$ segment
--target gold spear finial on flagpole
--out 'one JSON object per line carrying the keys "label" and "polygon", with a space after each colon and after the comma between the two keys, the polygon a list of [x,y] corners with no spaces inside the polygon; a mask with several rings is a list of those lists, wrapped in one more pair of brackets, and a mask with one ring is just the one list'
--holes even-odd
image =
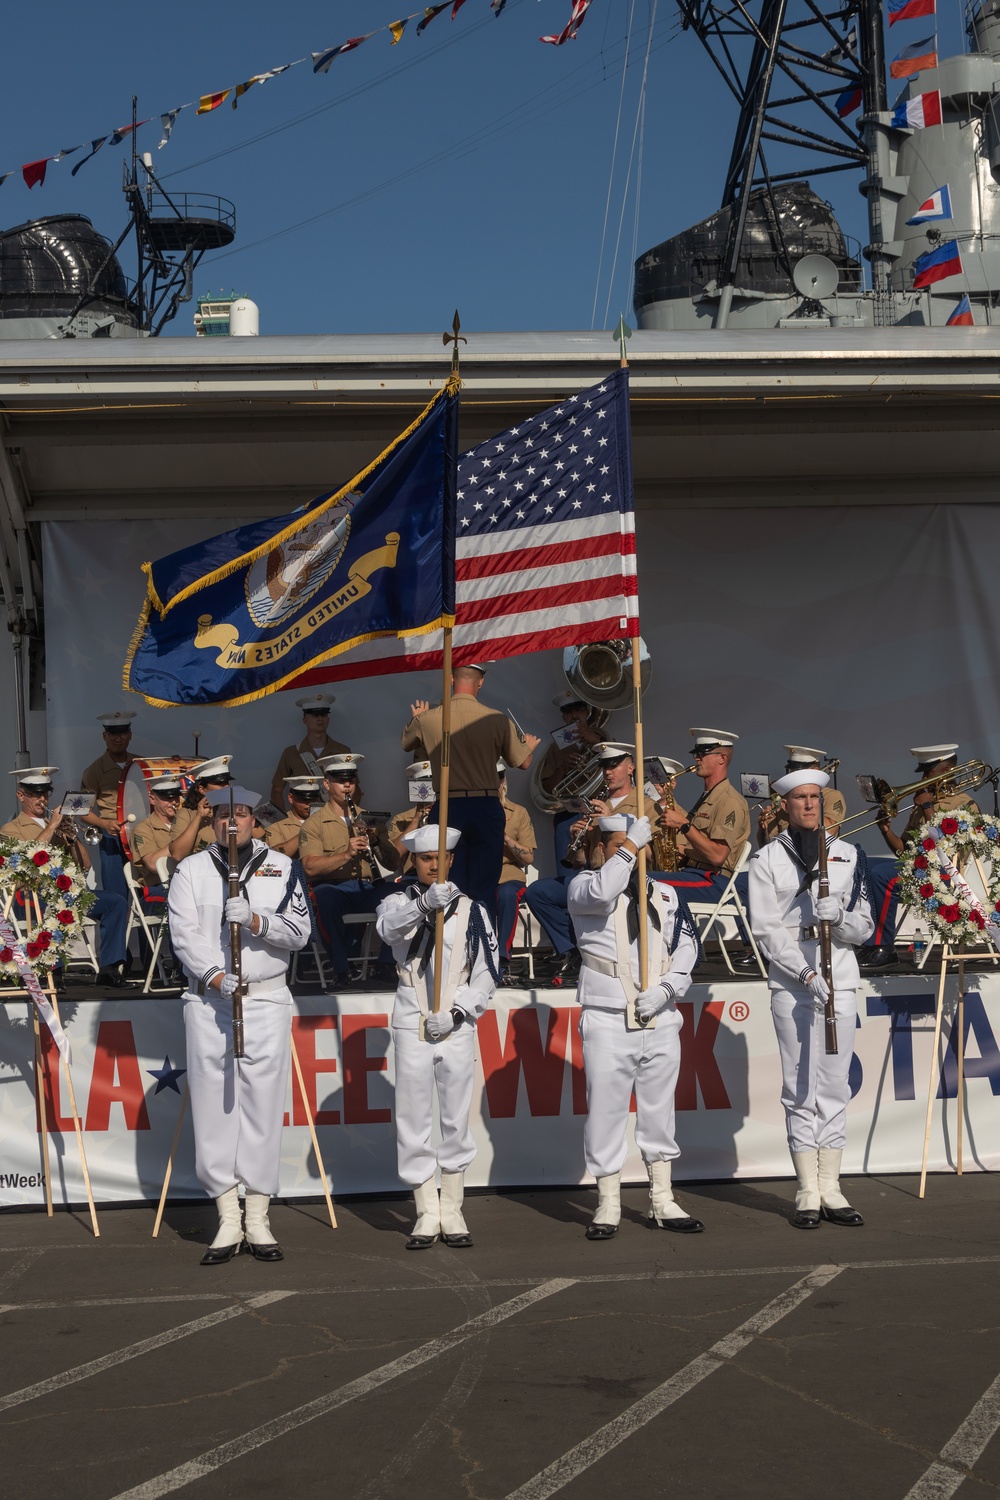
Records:
{"label": "gold spear finial on flagpole", "polygon": [[628,362],[626,344],[627,339],[631,338],[633,331],[625,321],[624,316],[620,314],[619,322],[614,332],[613,337],[619,344],[621,368],[627,368]]}
{"label": "gold spear finial on flagpole", "polygon": [[453,344],[451,372],[456,378],[459,374],[460,360],[459,342],[469,342],[465,337],[460,335],[461,324],[458,310],[456,309],[454,315],[451,334],[444,332],[442,336],[443,345]]}

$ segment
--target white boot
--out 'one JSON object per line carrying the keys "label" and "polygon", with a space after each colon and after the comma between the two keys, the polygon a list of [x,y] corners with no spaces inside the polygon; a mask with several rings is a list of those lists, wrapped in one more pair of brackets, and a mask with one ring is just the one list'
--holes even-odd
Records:
{"label": "white boot", "polygon": [[594,1218],[586,1233],[587,1239],[610,1239],[617,1231],[621,1216],[620,1187],[620,1172],[597,1178],[598,1196],[598,1203]]}
{"label": "white boot", "polygon": [[792,1220],[794,1226],[800,1228],[810,1228],[817,1227],[819,1223],[821,1203],[818,1174],[819,1170],[817,1150],[812,1150],[801,1152],[791,1151],[797,1179],[797,1189],[795,1202],[796,1210]]}
{"label": "white boot", "polygon": [[438,1239],[441,1229],[441,1209],[435,1177],[414,1188],[414,1199],[418,1216],[411,1235],[406,1244],[406,1248],[415,1250],[429,1247]]}
{"label": "white boot", "polygon": [[248,1248],[255,1258],[267,1261],[278,1261],[283,1259],[283,1254],[270,1229],[268,1215],[270,1196],[247,1189],[245,1203],[246,1240]]}
{"label": "white boot", "polygon": [[864,1221],[860,1213],[852,1207],[841,1191],[839,1181],[841,1162],[843,1153],[842,1149],[820,1148],[818,1152],[818,1184],[822,1216],[832,1222],[853,1227],[862,1225]]}
{"label": "white boot", "polygon": [[671,1179],[671,1162],[665,1159],[646,1163],[650,1184],[650,1208],[648,1217],[663,1229],[684,1233],[701,1232],[704,1227],[701,1221],[687,1215],[674,1198]]}
{"label": "white boot", "polygon": [[444,1243],[453,1248],[468,1248],[473,1244],[462,1211],[464,1196],[464,1172],[452,1172],[442,1171],[440,1193],[440,1219],[441,1237]]}
{"label": "white boot", "polygon": [[203,1256],[201,1264],[206,1265],[225,1263],[237,1253],[243,1240],[243,1228],[238,1187],[235,1185],[215,1200],[219,1215],[219,1227],[213,1242]]}

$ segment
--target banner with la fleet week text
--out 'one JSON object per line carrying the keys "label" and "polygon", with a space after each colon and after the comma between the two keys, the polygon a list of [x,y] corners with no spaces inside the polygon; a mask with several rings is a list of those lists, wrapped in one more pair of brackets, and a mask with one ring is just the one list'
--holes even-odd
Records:
{"label": "banner with la fleet week text", "polygon": [[[478,1065],[473,1117],[478,1154],[466,1178],[470,1186],[527,1186],[584,1183],[582,1136],[587,1094],[574,998],[502,990],[478,1027]],[[157,1198],[185,1089],[185,1044],[180,1000],[133,999],[62,1004],[62,1017],[72,1045],[73,1078],[95,1197],[99,1203]],[[680,1180],[791,1176],[780,1101],[780,1071],[766,987],[759,983],[695,986],[683,1003],[682,1062],[676,1098]],[[395,1165],[393,1066],[389,1019],[391,995],[301,997],[296,1003],[293,1032],[334,1194],[400,1191]],[[919,1170],[931,1066],[936,976],[876,980],[860,992],[845,1172],[895,1173]],[[33,1078],[32,1027],[24,1002],[0,1005],[0,1205],[44,1205],[40,1142]],[[965,1170],[1000,1168],[997,1094],[1000,1090],[1000,977],[990,973],[971,977],[965,1000]],[[46,1099],[54,1200],[78,1203],[85,1197],[65,1080],[46,1034]],[[931,1169],[951,1168],[955,1160],[957,1063],[951,1025],[955,980],[949,980],[941,1061],[935,1068]],[[285,1123],[281,1194],[291,1198],[320,1192],[317,1166],[293,1080]],[[198,1198],[188,1110],[172,1177],[171,1198]],[[641,1181],[646,1175],[633,1145],[625,1171],[626,1180]]]}

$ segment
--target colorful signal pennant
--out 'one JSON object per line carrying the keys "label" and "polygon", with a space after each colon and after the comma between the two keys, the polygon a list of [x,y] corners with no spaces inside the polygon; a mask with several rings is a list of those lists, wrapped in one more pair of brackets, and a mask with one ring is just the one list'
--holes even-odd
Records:
{"label": "colorful signal pennant", "polygon": [[946,322],[946,326],[975,326],[975,321],[971,306],[969,294],[965,292]]}
{"label": "colorful signal pennant", "polygon": [[888,7],[888,21],[890,27],[899,21],[919,18],[936,15],[936,0],[889,0]]}
{"label": "colorful signal pennant", "polygon": [[941,280],[964,273],[960,251],[956,239],[943,243],[937,248],[918,257],[913,264],[914,276],[912,285],[914,289],[920,289],[931,285]]}
{"label": "colorful signal pennant", "polygon": [[925,222],[936,220],[950,220],[953,216],[949,185],[945,184],[938,188],[922,203],[913,216],[906,221],[907,225],[915,225]]}
{"label": "colorful signal pennant", "polygon": [[923,70],[936,67],[938,59],[936,36],[932,36],[913,43],[902,50],[890,64],[889,71],[892,77],[898,79],[912,76]]}
{"label": "colorful signal pennant", "polygon": [[541,36],[540,41],[559,46],[571,39],[575,38],[590,6],[592,0],[573,0],[571,16],[567,24],[559,34]]}
{"label": "colorful signal pennant", "polygon": [[919,94],[901,103],[894,109],[890,122],[891,128],[904,129],[921,129],[941,124],[943,120],[941,94],[939,89]]}

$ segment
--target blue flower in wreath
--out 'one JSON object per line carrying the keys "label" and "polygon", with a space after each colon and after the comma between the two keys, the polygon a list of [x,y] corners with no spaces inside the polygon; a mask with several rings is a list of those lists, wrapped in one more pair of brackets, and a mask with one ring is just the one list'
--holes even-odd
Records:
{"label": "blue flower in wreath", "polygon": [[964,833],[969,830],[969,826],[968,822],[960,821],[958,827],[959,825],[959,832]]}
{"label": "blue flower in wreath", "polygon": [[7,863],[11,869],[17,870],[21,863],[21,856],[16,854],[8,855]]}
{"label": "blue flower in wreath", "polygon": [[986,837],[991,841],[997,841],[998,837],[998,830],[996,826],[997,825],[989,824],[984,829]]}

